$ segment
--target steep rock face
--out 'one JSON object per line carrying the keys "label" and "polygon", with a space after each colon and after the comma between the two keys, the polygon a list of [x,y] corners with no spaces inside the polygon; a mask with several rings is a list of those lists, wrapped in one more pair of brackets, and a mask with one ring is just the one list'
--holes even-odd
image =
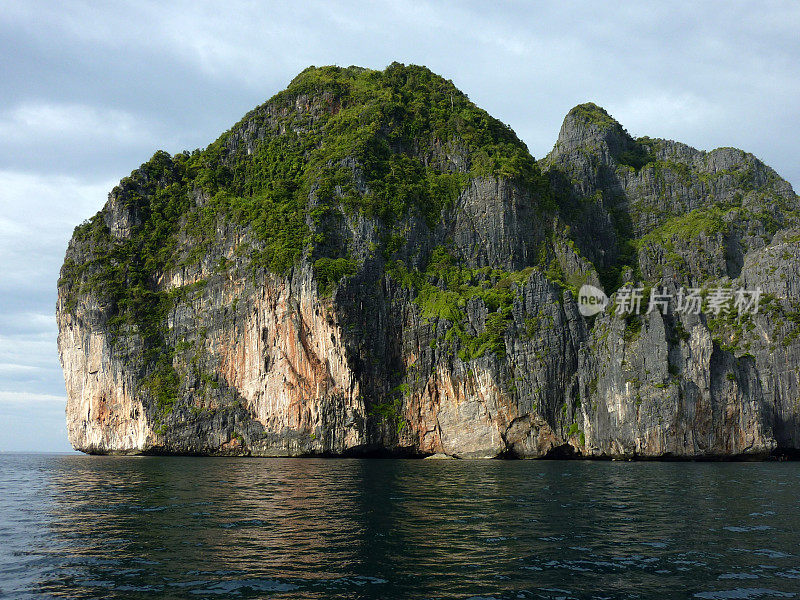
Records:
{"label": "steep rock face", "polygon": [[[251,455],[446,454],[454,456],[755,457],[795,450],[800,443],[798,308],[795,299],[800,288],[798,199],[788,184],[752,156],[730,148],[704,153],[674,142],[631,137],[603,109],[583,104],[568,114],[554,149],[538,166],[511,131],[475,107],[450,83],[422,68],[393,65],[383,72],[334,68],[310,69],[202,152],[155,156],[112,191],[104,211],[75,230],[59,282],[59,349],[66,380],[68,433],[74,448],[93,453],[178,453]],[[593,318],[582,317],[575,300],[577,287],[602,284],[609,293],[627,282],[657,287],[731,285],[765,290],[765,308],[754,316],[651,314],[625,318],[610,310]]]}
{"label": "steep rock face", "polygon": [[[634,140],[598,106],[581,105],[569,113],[554,151],[543,161],[566,200],[561,206],[562,215],[575,232],[575,242],[587,255],[594,255],[607,287],[618,287],[624,280],[652,286],[676,295],[678,287],[761,289],[765,301],[757,315],[661,314],[657,311],[637,319],[620,319],[606,313],[595,320],[589,337],[587,358],[581,370],[592,405],[582,405],[579,423],[587,441],[583,454],[598,456],[719,456],[766,455],[778,449],[796,449],[796,427],[791,423],[798,411],[796,264],[799,239],[791,228],[797,226],[797,197],[789,185],[749,153],[726,148],[704,153],[679,143],[645,138]],[[588,234],[599,226],[604,245],[600,250]]]}

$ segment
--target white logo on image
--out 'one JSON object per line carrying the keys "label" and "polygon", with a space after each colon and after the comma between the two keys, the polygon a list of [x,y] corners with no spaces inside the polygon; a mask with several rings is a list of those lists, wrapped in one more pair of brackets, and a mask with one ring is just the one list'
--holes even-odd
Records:
{"label": "white logo on image", "polygon": [[585,284],[580,288],[578,296],[578,305],[579,311],[582,315],[587,317],[595,315],[605,310],[609,303],[607,295],[600,289],[589,284]]}

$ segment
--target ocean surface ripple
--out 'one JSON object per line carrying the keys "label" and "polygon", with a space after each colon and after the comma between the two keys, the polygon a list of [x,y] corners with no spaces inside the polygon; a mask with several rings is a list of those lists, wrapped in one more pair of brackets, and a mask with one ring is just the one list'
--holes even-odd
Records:
{"label": "ocean surface ripple", "polygon": [[90,598],[529,599],[620,599],[681,598],[724,599],[800,598],[800,463],[641,463],[530,461],[454,461],[104,457],[0,454],[0,598]]}

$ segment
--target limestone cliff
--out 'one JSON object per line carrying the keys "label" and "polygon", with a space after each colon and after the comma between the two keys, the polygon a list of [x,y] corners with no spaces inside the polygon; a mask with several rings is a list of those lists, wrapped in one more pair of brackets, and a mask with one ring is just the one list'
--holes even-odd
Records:
{"label": "limestone cliff", "polygon": [[[800,202],[788,183],[753,156],[731,148],[705,153],[675,142],[632,137],[602,109],[588,103],[569,111],[553,151],[538,164],[510,129],[479,109],[451,84],[424,68],[394,64],[382,72],[354,68],[308,68],[283,92],[257,108],[205,150],[171,156],[161,151],[118,184],[99,214],[75,229],[59,281],[59,351],[66,378],[68,433],[74,447],[85,452],[262,455],[446,454],[461,457],[764,457],[800,449]],[[586,282],[612,293],[627,284],[668,289],[730,285],[764,290],[758,314],[662,314],[581,316],[575,290]]]}

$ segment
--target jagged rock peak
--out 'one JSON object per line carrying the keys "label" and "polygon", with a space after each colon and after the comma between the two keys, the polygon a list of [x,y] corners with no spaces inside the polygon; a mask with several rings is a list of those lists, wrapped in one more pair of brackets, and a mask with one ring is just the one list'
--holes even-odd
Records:
{"label": "jagged rock peak", "polygon": [[563,122],[555,149],[560,153],[566,152],[589,146],[607,146],[612,155],[628,150],[636,143],[618,121],[613,118],[604,108],[590,102],[577,105],[569,111]]}

